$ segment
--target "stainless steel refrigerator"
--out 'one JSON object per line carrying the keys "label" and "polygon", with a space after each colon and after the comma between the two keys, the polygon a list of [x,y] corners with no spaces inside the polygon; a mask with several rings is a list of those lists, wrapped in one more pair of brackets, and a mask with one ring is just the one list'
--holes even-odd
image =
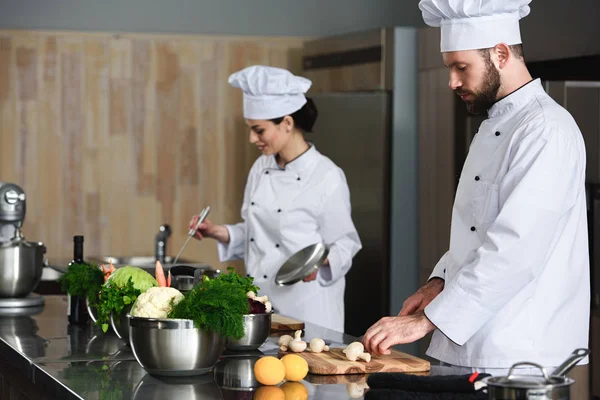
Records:
{"label": "stainless steel refrigerator", "polygon": [[346,332],[359,336],[381,317],[397,313],[404,299],[418,287],[417,241],[416,110],[416,30],[412,28],[388,28],[315,40],[304,44],[302,75],[313,81],[313,86],[308,94],[315,102],[319,113],[313,134],[307,136],[320,152],[332,159],[345,173],[350,191],[353,220],[364,247],[353,260],[353,265],[347,276],[345,299]]}

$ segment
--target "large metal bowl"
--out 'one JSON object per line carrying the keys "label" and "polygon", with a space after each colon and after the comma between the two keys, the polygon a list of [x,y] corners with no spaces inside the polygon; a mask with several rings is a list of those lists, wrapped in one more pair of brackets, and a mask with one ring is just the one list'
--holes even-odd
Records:
{"label": "large metal bowl", "polygon": [[214,367],[225,348],[225,339],[213,331],[209,331],[195,328],[192,320],[180,319],[159,319],[136,317],[129,315],[129,339],[132,350],[137,361],[147,372],[154,375],[171,376],[184,376],[201,375],[208,372]]}
{"label": "large metal bowl", "polygon": [[263,314],[250,314],[244,315],[244,330],[245,334],[242,338],[235,340],[237,339],[227,338],[227,349],[238,351],[243,350],[253,350],[259,348],[265,341],[270,334],[271,320],[272,313],[265,313]]}
{"label": "large metal bowl", "polygon": [[126,305],[117,316],[114,312],[111,312],[110,317],[110,323],[117,336],[121,339],[125,341],[128,346],[129,344],[129,336],[130,336],[128,315],[131,310],[132,305]]}
{"label": "large metal bowl", "polygon": [[25,297],[31,293],[37,286],[41,279],[44,263],[44,255],[46,252],[46,248],[43,243],[34,242],[30,242],[23,240],[15,240],[0,244],[0,298],[18,298]]}

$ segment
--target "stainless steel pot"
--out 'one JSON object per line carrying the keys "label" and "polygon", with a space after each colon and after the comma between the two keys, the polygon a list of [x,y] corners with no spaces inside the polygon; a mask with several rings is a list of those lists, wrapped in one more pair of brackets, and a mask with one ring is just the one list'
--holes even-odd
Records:
{"label": "stainless steel pot", "polygon": [[[527,362],[521,362],[513,365],[509,371],[508,376],[492,377],[485,378],[482,383],[487,385],[488,398],[491,400],[566,400],[570,399],[570,386],[574,383],[573,379],[566,377],[566,375],[576,364],[589,354],[589,349],[576,349],[566,361],[562,364],[549,376],[545,368],[535,363]],[[514,372],[518,367],[522,367],[527,366],[539,368],[543,375],[518,375]]]}
{"label": "stainless steel pot", "polygon": [[43,243],[25,241],[22,237],[18,237],[8,242],[0,243],[0,297],[5,298],[15,298],[24,297],[30,294],[37,286],[40,281],[43,270],[46,248]]}

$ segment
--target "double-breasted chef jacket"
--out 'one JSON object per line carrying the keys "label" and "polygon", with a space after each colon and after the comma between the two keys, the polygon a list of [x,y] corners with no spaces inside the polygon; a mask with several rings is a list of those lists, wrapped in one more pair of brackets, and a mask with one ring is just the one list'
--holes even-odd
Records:
{"label": "double-breasted chef jacket", "polygon": [[[275,310],[281,314],[341,332],[344,330],[344,304],[345,276],[351,267],[353,257],[361,248],[361,243],[351,217],[350,195],[344,172],[312,145],[308,150],[283,168],[278,167],[275,156],[263,155],[256,160],[248,176],[241,213],[243,222],[233,225],[226,225],[230,236],[229,244],[218,243],[220,260],[244,259],[248,274],[254,277],[261,293],[269,296]],[[320,267],[316,280],[281,287],[275,284],[274,278],[277,272],[287,259],[300,250],[317,242],[323,242],[330,247],[328,258],[329,266]]]}
{"label": "double-breasted chef jacket", "polygon": [[491,368],[507,368],[519,361],[532,361],[547,366],[558,366],[575,348],[588,348],[590,287],[585,183],[586,155],[582,134],[571,115],[546,94],[539,80],[533,80],[493,105],[474,138],[462,171],[453,207],[449,250],[436,265],[432,276],[445,279],[445,288],[424,310],[436,327],[427,355],[452,365]]}

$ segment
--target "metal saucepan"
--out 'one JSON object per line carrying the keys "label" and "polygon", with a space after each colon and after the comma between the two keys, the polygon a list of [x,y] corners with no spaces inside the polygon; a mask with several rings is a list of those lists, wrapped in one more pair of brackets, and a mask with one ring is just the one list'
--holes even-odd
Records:
{"label": "metal saucepan", "polygon": [[174,265],[169,270],[172,277],[172,282],[171,286],[179,291],[184,292],[191,290],[195,286],[202,280],[205,275],[212,279],[219,275],[220,275],[220,270],[215,270],[207,268],[197,267],[186,265]]}
{"label": "metal saucepan", "polygon": [[[487,386],[488,398],[492,400],[570,400],[570,386],[574,383],[573,379],[566,377],[567,373],[580,361],[590,353],[589,349],[577,349],[572,353],[568,359],[564,362],[549,376],[545,368],[535,363],[527,362],[521,362],[513,365],[509,371],[508,376],[488,377],[481,382]],[[515,368],[524,366],[532,366],[540,369],[542,375],[516,375]]]}

